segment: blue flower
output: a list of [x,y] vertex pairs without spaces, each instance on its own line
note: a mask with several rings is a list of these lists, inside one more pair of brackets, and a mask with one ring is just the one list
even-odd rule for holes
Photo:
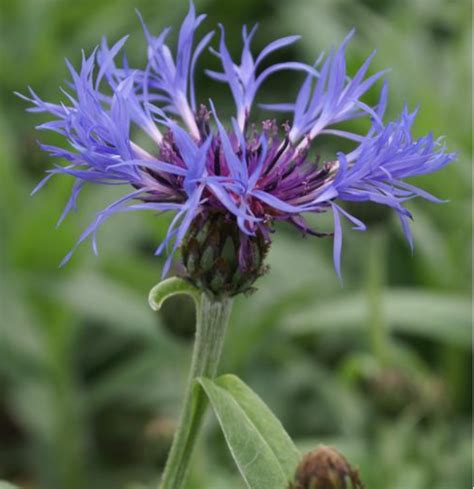
[[[359,145],[354,151],[347,155],[340,153],[336,164],[337,170],[334,178],[326,190],[327,194],[334,192],[334,199],[359,202],[367,201],[388,206],[396,211],[400,219],[404,233],[411,247],[414,247],[408,220],[412,217],[410,212],[402,206],[404,202],[417,197],[439,203],[443,201],[425,191],[404,181],[408,177],[432,173],[440,169],[455,158],[455,154],[446,152],[440,140],[435,140],[431,134],[414,140],[411,134],[411,127],[418,112],[409,113],[406,106],[398,120],[373,130]],[[338,274],[340,274],[341,230],[339,215],[343,214],[355,224],[357,229],[365,230],[365,226],[355,218],[344,211],[333,200],[331,204],[334,215],[335,232],[334,259]]]
[[[313,66],[294,61],[273,64],[261,71],[261,62],[274,52],[295,42],[299,36],[290,36],[271,42],[254,59],[250,47],[257,28],[242,30],[243,46],[239,65],[233,61],[226,45],[223,26],[217,50],[210,48],[222,63],[222,72],[205,70],[212,79],[228,84],[236,106],[236,114],[227,128],[220,119],[213,102],[197,105],[193,74],[199,57],[211,41],[214,33],[209,31],[195,44],[195,35],[206,16],[197,14],[192,3],[179,32],[176,55],[166,43],[170,28],[155,37],[151,34],[140,16],[148,46],[148,59],[145,68],[131,68],[124,55],[120,64],[116,61],[126,42],[126,37],[110,47],[105,39],[89,56],[83,55],[79,72],[68,62],[71,78],[61,103],[44,102],[31,88],[29,96],[19,95],[32,104],[28,111],[49,113],[53,119],[37,128],[61,134],[69,144],[65,147],[41,144],[42,149],[67,164],[58,164],[36,188],[35,193],[52,175],[65,174],[75,178],[71,195],[59,222],[76,206],[80,192],[86,183],[124,186],[128,188],[123,196],[98,213],[64,261],[68,261],[77,245],[92,235],[93,250],[97,253],[96,234],[100,225],[114,213],[144,210],[175,213],[166,237],[156,250],[157,255],[167,250],[168,258],[162,273],[167,274],[175,254],[185,242],[193,224],[205,222],[207,216],[218,217],[235,228],[240,240],[239,263],[256,263],[248,258],[253,237],[268,244],[273,223],[286,220],[303,232],[318,236],[334,234],[334,264],[339,276],[342,243],[341,216],[347,219],[360,231],[366,226],[339,204],[345,201],[369,201],[392,208],[398,215],[408,241],[412,243],[408,222],[412,215],[403,204],[416,196],[440,203],[437,198],[406,182],[407,178],[437,171],[456,158],[432,134],[415,139],[410,132],[416,115],[405,107],[397,121],[383,122],[387,99],[387,84],[383,83],[378,104],[371,106],[362,100],[364,95],[386,72],[367,75],[373,52],[351,78],[346,71],[345,51],[353,33],[348,35],[339,48],[330,52],[326,59],[321,56]],[[283,70],[302,71],[306,77],[293,103],[261,104],[264,109],[293,113],[293,122],[279,127],[272,119],[251,124],[251,111],[259,89],[268,77]],[[311,161],[308,154],[322,133],[350,140],[355,147],[346,154],[340,152],[327,162]],[[311,228],[304,219],[307,214],[332,211],[334,222],[334,233],[324,233]],[[364,135],[336,128],[337,123],[364,116],[371,121],[371,128]],[[134,142],[131,129],[141,131],[150,140],[149,150]]]
[[240,130],[244,130],[245,122],[248,120],[254,99],[258,90],[264,81],[272,74],[282,70],[299,70],[307,72],[311,75],[316,76],[317,72],[306,64],[298,62],[290,62],[278,63],[270,66],[257,75],[257,70],[264,59],[273,52],[296,42],[301,36],[289,36],[272,42],[264,48],[254,61],[250,46],[257,28],[257,24],[248,34],[246,25],[242,30],[243,46],[240,65],[235,65],[225,44],[225,34],[224,27],[220,24],[221,36],[219,51],[211,50],[222,61],[223,73],[207,70],[205,71],[211,78],[229,84],[237,109],[237,122]]
[[141,87],[147,100],[149,91],[153,91],[153,102],[160,102],[166,111],[180,116],[183,122],[194,137],[199,139],[199,133],[194,114],[196,110],[194,79],[194,69],[199,56],[209,43],[215,32],[210,32],[204,36],[193,52],[194,33],[206,16],[202,15],[196,16],[194,5],[191,1],[189,11],[180,28],[176,58],[174,60],[170,49],[165,43],[171,28],[166,29],[157,37],[151,36],[143,20],[139,14],[148,44],[148,64],[146,68],[141,74]]
[[[262,104],[262,107],[272,110],[283,111],[290,111],[294,113],[293,122],[289,137],[293,143],[304,137],[313,140],[317,135],[332,132],[326,128],[335,124],[358,117],[367,115],[376,117],[374,111],[360,99],[386,71],[381,71],[364,80],[364,77],[375,54],[369,56],[352,79],[348,78],[346,71],[345,50],[355,31],[351,31],[337,50],[332,50],[322,66],[320,71],[314,76],[310,73],[302,85],[295,102],[291,104]],[[322,60],[322,55],[315,64],[319,65]]]

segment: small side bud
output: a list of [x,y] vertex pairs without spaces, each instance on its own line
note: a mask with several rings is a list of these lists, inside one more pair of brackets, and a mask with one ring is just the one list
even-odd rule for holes
[[325,446],[321,446],[305,455],[297,468],[294,482],[290,484],[289,489],[364,489],[357,470],[352,468],[344,457],[333,448]]

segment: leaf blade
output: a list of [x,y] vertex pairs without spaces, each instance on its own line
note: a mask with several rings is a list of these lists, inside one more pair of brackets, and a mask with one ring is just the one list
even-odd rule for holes
[[204,390],[211,404],[222,429],[225,438],[235,462],[249,489],[285,489],[292,477],[300,456],[297,450],[279,422],[264,403],[242,382],[234,376],[228,375],[219,378],[215,381],[203,378],[197,380]]
[[150,307],[155,311],[159,310],[164,302],[170,297],[181,294],[188,294],[195,302],[198,308],[200,304],[200,298],[199,291],[189,282],[179,277],[171,277],[160,282],[152,288],[149,294],[149,298],[148,298]]
[[[444,294],[419,290],[415,288],[388,288],[383,293],[383,310],[391,331],[428,338],[466,348],[470,347],[470,300],[462,295],[458,294]],[[323,303],[312,303],[296,312],[283,317],[281,321],[283,328],[291,334],[298,335],[314,334],[319,332],[328,331],[339,332],[356,331],[364,328],[368,313],[366,297],[362,294],[356,293],[340,295]],[[450,324],[450,328],[445,328],[446,324]]]
[[234,375],[224,375],[215,380],[216,383],[230,392],[255,426],[263,434],[268,433],[272,434],[271,438],[267,438],[271,448],[289,479],[293,476],[296,467],[300,461],[301,455],[282,425],[261,398],[240,379]]

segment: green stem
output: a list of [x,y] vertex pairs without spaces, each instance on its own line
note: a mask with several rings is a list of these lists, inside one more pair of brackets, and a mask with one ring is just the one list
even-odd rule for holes
[[386,237],[383,230],[375,229],[369,237],[369,247],[367,289],[368,309],[369,313],[368,319],[370,340],[372,351],[379,362],[382,364],[386,362],[389,352],[389,344],[390,340],[385,317],[385,313],[383,305],[383,296],[386,277],[385,263],[386,257]]
[[184,481],[192,452],[207,405],[207,401],[202,389],[194,388],[194,380],[198,377],[214,378],[216,374],[221,354],[232,303],[232,299],[213,300],[203,293],[200,298],[200,302],[196,314],[196,335],[188,384],[186,389],[183,409],[180,420],[171,448],[161,482],[160,489],[180,489]]

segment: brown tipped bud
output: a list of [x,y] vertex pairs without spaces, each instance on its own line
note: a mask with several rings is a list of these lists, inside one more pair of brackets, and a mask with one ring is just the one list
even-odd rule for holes
[[396,367],[382,369],[369,379],[369,385],[371,392],[371,396],[377,407],[383,414],[390,415],[396,415],[408,405],[417,402],[419,396],[417,378],[408,372]]
[[364,489],[359,477],[358,471],[352,468],[344,457],[335,450],[326,446],[322,446],[305,455],[297,468],[294,482],[291,484],[289,489]]
[[368,387],[370,391],[370,396],[378,410],[383,414],[387,416],[396,416],[408,406],[416,406],[427,415],[437,413],[447,408],[447,397],[445,394],[445,386],[440,380],[430,376],[419,374],[398,366],[388,366],[373,373],[364,380],[364,387]]
[[195,286],[214,297],[230,297],[238,294],[252,292],[254,281],[266,272],[267,267],[263,264],[269,248],[269,243],[259,232],[254,236],[243,235],[234,219],[227,218],[224,214],[218,212],[202,216],[198,216],[191,225],[190,230],[182,245],[182,258],[187,277]]

